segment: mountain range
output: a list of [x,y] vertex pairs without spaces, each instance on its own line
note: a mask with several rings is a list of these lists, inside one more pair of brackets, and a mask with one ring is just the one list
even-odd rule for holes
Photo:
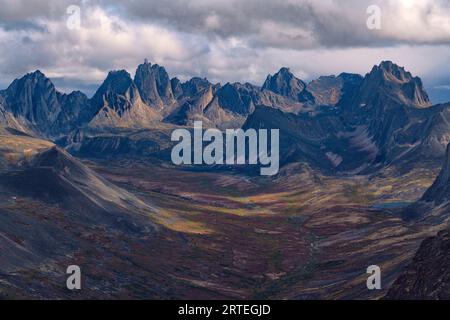
[[[112,139],[127,140],[120,150],[110,150],[109,154],[117,155],[126,150],[136,150],[134,143],[153,146],[161,144],[152,137],[144,137],[138,143],[127,138],[138,130],[153,132],[176,126],[191,126],[196,119],[203,121],[204,127],[227,128],[279,128],[282,132],[281,151],[283,164],[301,160],[331,172],[361,173],[372,171],[390,164],[438,161],[443,158],[450,134],[448,124],[450,120],[449,104],[432,105],[419,78],[390,61],[383,62],[364,76],[343,73],[338,76],[324,76],[307,84],[293,75],[287,67],[273,75],[269,75],[261,87],[246,83],[212,84],[207,79],[195,78],[183,83],[176,78],[170,78],[164,67],[146,62],[137,68],[134,79],[124,70],[110,72],[93,97],[89,98],[79,91],[66,94],[58,92],[50,80],[40,71],[28,74],[12,83],[7,89],[0,92],[0,120],[3,125],[34,135],[56,141],[69,150],[83,150],[89,154],[85,145],[89,144],[93,150],[106,149],[102,146],[92,147],[92,137],[103,137],[107,135]],[[146,150],[141,153],[148,154],[154,151]]]

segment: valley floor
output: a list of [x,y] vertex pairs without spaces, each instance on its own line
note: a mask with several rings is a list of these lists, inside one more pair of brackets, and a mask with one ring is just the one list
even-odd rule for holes
[[[101,162],[85,161],[87,165],[103,177],[155,207],[159,213],[150,217],[159,227],[154,237],[134,237],[132,233],[112,232],[102,227],[65,226],[69,235],[83,240],[83,244],[45,261],[36,269],[17,269],[7,274],[0,274],[0,297],[27,298],[82,298],[233,299],[380,299],[416,251],[422,240],[440,230],[442,226],[407,223],[398,216],[399,208],[419,198],[436,176],[437,172],[417,169],[404,176],[396,176],[393,169],[388,169],[374,177],[327,177],[299,165],[292,165],[275,181],[229,174],[196,172],[137,162]],[[64,224],[57,207],[35,202],[31,207],[28,199],[15,199],[14,203],[2,202],[0,211],[34,215],[39,214],[41,219]],[[65,265],[79,264],[83,272],[83,290],[73,293],[65,289]],[[366,268],[371,265],[379,265],[382,271],[382,290],[369,291],[366,286]]]
[[[160,280],[167,284],[166,293],[160,297],[177,298],[255,298],[306,299],[315,298],[348,299],[374,299],[382,296],[404,266],[411,258],[424,238],[437,232],[443,227],[406,223],[398,216],[396,207],[417,200],[433,181],[437,172],[417,169],[404,176],[396,177],[393,168],[373,177],[334,178],[322,176],[308,168],[294,166],[275,181],[213,173],[191,172],[145,164],[118,163],[90,164],[102,176],[158,207],[160,214],[154,219],[170,231],[162,233],[149,249],[149,270],[160,270]],[[366,267],[376,264],[382,268],[383,290],[370,292],[366,286]]]

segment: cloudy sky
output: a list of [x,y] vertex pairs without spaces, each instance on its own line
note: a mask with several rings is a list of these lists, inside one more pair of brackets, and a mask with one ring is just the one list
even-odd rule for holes
[[[283,66],[289,67],[299,77],[308,81],[320,75],[337,74],[344,71],[364,74],[382,60],[392,60],[422,78],[434,102],[450,100],[450,1],[445,0],[185,0],[84,0],[0,0],[0,88],[4,88],[14,79],[38,68],[52,79],[61,91],[79,89],[90,95],[111,69],[126,69],[133,75],[137,65],[147,58],[151,62],[165,66],[171,76],[176,76],[183,80],[196,76],[206,77],[215,82],[241,81],[261,84],[269,73],[273,73]],[[373,17],[366,12],[371,4],[380,7],[381,29],[368,29],[367,20]],[[78,24],[77,6],[80,10],[80,19]]]

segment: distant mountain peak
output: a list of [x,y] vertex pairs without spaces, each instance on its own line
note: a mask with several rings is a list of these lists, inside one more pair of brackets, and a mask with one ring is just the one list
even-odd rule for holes
[[124,78],[131,79],[131,76],[129,72],[125,70],[121,69],[123,70],[115,70],[109,71],[109,72],[106,79],[108,80],[115,79]]
[[291,73],[290,68],[286,67],[281,67],[280,70],[273,75],[268,75],[267,79],[274,79],[285,80],[295,79],[302,82],[301,80],[296,78],[292,72]]
[[54,121],[60,110],[60,105],[58,101],[58,95],[55,87],[49,78],[48,78],[39,70],[27,74],[21,78],[14,80],[8,88],[4,92],[4,94],[7,110],[12,112],[16,116],[22,117],[34,125],[40,126],[49,121]]
[[39,78],[47,78],[43,72],[40,70],[38,69],[33,72],[27,74],[26,76],[34,77]]
[[421,79],[419,77],[415,77],[403,67],[401,67],[391,61],[383,61],[379,65],[372,68],[371,72],[366,75],[361,90],[361,96],[362,100],[361,104],[366,105],[370,104],[370,101],[375,98],[380,94],[387,96],[395,100],[400,104],[417,108],[426,108],[431,106],[431,103],[427,94],[424,89]]
[[208,89],[213,85],[205,78],[195,77],[193,77],[193,78],[181,84],[184,94],[188,96],[193,96],[199,93]]
[[54,86],[52,82],[44,73],[39,70],[36,70],[36,71],[28,73],[22,77],[18,79],[14,80],[12,84],[17,83],[24,83],[28,81],[32,81],[37,82],[46,83],[50,86],[54,88]]
[[333,75],[327,76],[321,76],[317,79],[310,82],[307,87],[307,89],[314,97],[316,105],[336,106],[346,94],[351,94],[358,88],[362,81],[362,76],[355,74],[346,73],[342,73],[338,76]]
[[382,61],[379,66],[375,66],[373,71],[377,72],[377,70],[381,72],[385,80],[392,80],[401,82],[405,83],[410,81],[414,78],[411,73],[405,70],[405,68],[400,66],[396,64],[391,61]]
[[310,93],[306,91],[306,84],[301,80],[295,77],[288,67],[282,67],[276,74],[272,75],[268,75],[266,80],[262,87],[262,90],[267,90],[288,98],[295,101],[304,102],[313,101],[314,99]]
[[108,92],[118,93],[119,94],[124,94],[132,86],[134,86],[134,84],[130,74],[125,70],[115,70],[109,72],[105,80],[102,85],[97,92],[103,95]]
[[291,73],[290,68],[286,67],[281,67],[277,74],[278,75],[288,75],[293,77],[294,76],[292,72]]
[[144,102],[149,105],[159,108],[172,104],[175,100],[172,88],[172,83],[167,72],[164,67],[154,64],[153,65],[146,60],[145,63],[138,66],[136,72],[134,81]]
[[106,104],[110,107],[116,110],[122,110],[131,106],[138,97],[137,89],[129,73],[125,70],[115,70],[109,72],[106,78],[92,99],[93,105],[98,109],[102,108]]

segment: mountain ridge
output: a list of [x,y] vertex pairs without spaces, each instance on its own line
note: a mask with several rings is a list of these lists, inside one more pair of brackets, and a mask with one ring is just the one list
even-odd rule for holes
[[[419,78],[390,61],[383,61],[364,76],[346,73],[342,73],[337,76],[324,76],[307,83],[295,77],[288,68],[283,67],[273,75],[269,75],[261,87],[248,83],[213,84],[206,79],[195,77],[185,82],[170,77],[164,67],[146,61],[137,67],[134,78],[125,70],[111,71],[91,99],[79,92],[60,94],[40,70],[14,81],[8,89],[0,92],[0,121],[17,129],[55,140],[66,141],[62,146],[81,145],[86,135],[81,132],[95,129],[101,136],[122,130],[156,130],[167,125],[182,126],[192,126],[194,121],[203,121],[205,128],[258,128],[267,126],[280,129],[285,120],[292,124],[282,128],[284,139],[284,158],[296,161],[307,159],[325,169],[337,172],[359,173],[378,169],[389,164],[402,162],[417,163],[417,157],[441,159],[449,142],[450,130],[446,124],[450,123],[450,105],[432,106]],[[267,117],[274,109],[282,112],[274,116],[278,123]],[[308,128],[309,132],[292,127],[293,123]],[[78,137],[76,143],[66,137]],[[115,139],[122,140],[119,133]],[[154,141],[148,144],[153,149]]]

